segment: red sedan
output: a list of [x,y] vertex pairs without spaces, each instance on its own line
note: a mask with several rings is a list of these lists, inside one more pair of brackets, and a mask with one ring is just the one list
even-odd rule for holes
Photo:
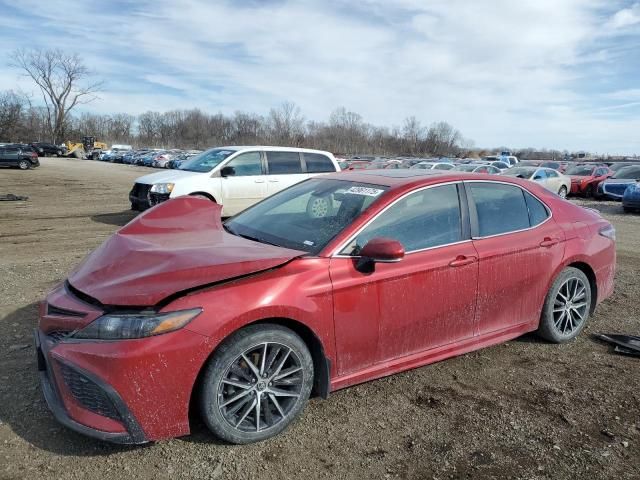
[[571,177],[571,189],[570,193],[574,195],[582,195],[586,197],[593,197],[597,190],[599,184],[611,176],[615,173],[606,166],[596,165],[578,165],[568,169],[565,174]]
[[[401,169],[338,173],[308,180],[282,191],[222,223],[219,206],[201,197],[180,197],[161,204],[138,216],[95,250],[42,303],[36,341],[43,390],[50,409],[62,424],[90,436],[119,443],[139,443],[189,434],[189,414],[198,412],[215,435],[231,443],[250,443],[278,434],[300,415],[310,395],[325,397],[332,391],[510,340],[533,330],[549,342],[562,343],[576,338],[596,306],[612,293],[615,261],[615,229],[594,211],[571,204],[534,183],[514,178],[445,171]],[[326,202],[325,217],[309,215],[309,202]]]

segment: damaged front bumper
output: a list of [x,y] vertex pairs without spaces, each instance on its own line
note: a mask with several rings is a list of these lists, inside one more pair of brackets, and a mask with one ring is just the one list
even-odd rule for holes
[[[103,382],[96,376],[70,363],[57,358],[53,359],[50,355],[50,350],[54,342],[41,332],[36,330],[34,334],[36,353],[41,386],[46,403],[58,422],[68,428],[84,435],[104,441],[121,444],[142,444],[148,441],[139,425],[118,394],[108,385]],[[67,409],[63,400],[63,394],[54,372],[59,369],[64,369],[68,374],[62,376],[66,379],[77,379],[80,385],[75,387],[65,386],[79,404],[90,412],[93,404],[106,403],[108,409],[112,409],[111,421],[121,423],[123,431],[111,430],[102,430],[88,426],[72,418]],[[81,385],[90,386],[83,394]],[[60,366],[54,367],[53,362],[58,362]],[[96,396],[101,398],[97,401]]]

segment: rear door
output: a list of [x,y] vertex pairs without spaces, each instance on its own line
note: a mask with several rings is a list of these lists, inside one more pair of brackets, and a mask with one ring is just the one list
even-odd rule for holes
[[546,206],[529,192],[515,185],[488,181],[465,181],[469,204],[473,242],[479,257],[478,303],[476,308],[478,334],[482,335],[523,324],[534,323],[539,320],[543,302],[550,284],[552,273],[561,262],[564,254],[564,233],[556,224]]
[[229,216],[237,213],[256,203],[267,196],[267,187],[264,172],[262,153],[259,151],[253,151],[239,154],[223,166],[225,170],[230,170],[228,174],[220,179],[221,183],[222,197],[224,216]]
[[306,179],[309,176],[303,171],[302,160],[300,152],[290,151],[266,151],[267,173],[267,193],[269,196],[277,192]]

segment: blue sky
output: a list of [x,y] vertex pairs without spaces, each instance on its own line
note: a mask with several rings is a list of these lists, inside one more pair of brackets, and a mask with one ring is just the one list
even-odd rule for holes
[[106,85],[98,100],[84,108],[101,113],[158,111],[197,107],[210,112],[250,111],[263,114],[284,101],[296,102],[308,120],[324,120],[339,105],[359,113],[371,124],[397,126],[408,116],[415,116],[425,124],[442,120],[449,121],[478,146],[555,148],[616,154],[640,153],[640,2],[611,0],[460,0],[262,1],[164,0],[112,1],[48,0],[0,1],[0,89],[32,90],[31,84],[9,67],[8,54],[17,47],[57,48],[80,54]]

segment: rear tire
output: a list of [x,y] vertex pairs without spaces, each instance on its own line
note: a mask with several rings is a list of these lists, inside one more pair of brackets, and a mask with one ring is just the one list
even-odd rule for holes
[[558,194],[561,198],[566,199],[568,192],[566,187],[564,186],[562,186],[558,192]]
[[57,150],[56,152],[56,156],[59,157],[63,156],[62,155],[62,151],[61,150]]
[[210,430],[218,437],[230,443],[245,444],[264,440],[280,433],[298,418],[307,402],[312,388],[314,377],[313,359],[306,345],[299,336],[289,329],[275,324],[255,324],[237,331],[222,343],[208,362],[203,375],[200,405],[203,418]]
[[542,311],[540,323],[537,334],[544,339],[553,343],[564,343],[574,340],[582,330],[588,320],[591,309],[592,299],[591,285],[586,275],[579,269],[572,267],[566,267],[558,276],[553,283],[546,297]]
[[22,160],[18,163],[18,167],[22,170],[26,170],[29,169],[31,165],[30,164],[27,160]]
[[584,195],[585,195],[585,198],[591,198],[594,196],[593,185],[592,186],[591,184],[586,187]]

